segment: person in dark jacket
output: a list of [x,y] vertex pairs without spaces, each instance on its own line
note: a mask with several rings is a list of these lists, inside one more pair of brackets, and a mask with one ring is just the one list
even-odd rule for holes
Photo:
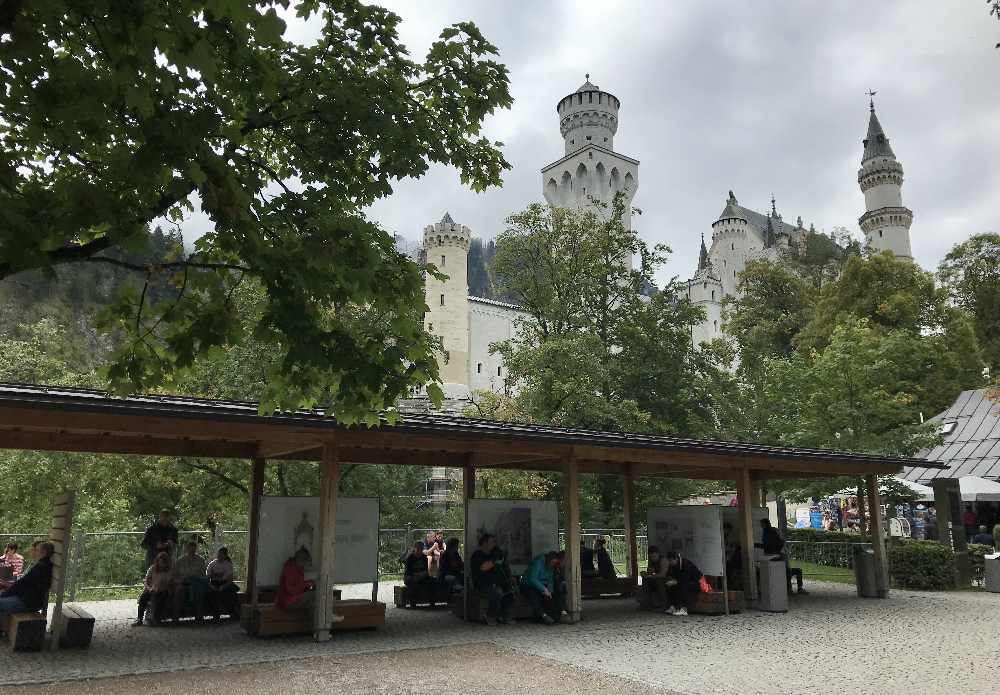
[[990,545],[992,546],[994,542],[994,537],[986,525],[979,525],[979,532],[972,538],[971,542],[975,544]]
[[594,551],[586,547],[584,542],[581,538],[580,546],[581,578],[591,578],[599,576],[594,566]]
[[145,549],[146,556],[145,561],[145,569],[151,567],[159,552],[165,552],[172,559],[178,543],[178,532],[171,519],[171,514],[169,510],[162,510],[159,515],[158,521],[147,528],[140,545]]
[[606,547],[607,541],[605,537],[599,536],[595,543],[595,552],[599,576],[604,579],[615,579],[617,575],[615,567],[611,557]]
[[688,615],[688,608],[693,602],[700,590],[701,571],[694,563],[673,551],[668,551],[665,556],[667,567],[667,577],[666,582],[667,594],[669,606],[663,612],[672,615],[684,616]]
[[404,560],[404,573],[403,578],[406,589],[407,602],[410,607],[415,607],[421,594],[427,595],[431,590],[432,579],[429,574],[427,558],[424,553],[425,547],[423,541],[417,540]]
[[762,542],[753,544],[757,547],[762,549],[765,555],[773,556],[782,554],[784,546],[784,541],[778,531],[771,524],[770,520],[766,518],[761,518],[760,523],[762,530]]
[[493,626],[498,622],[503,623],[512,622],[511,611],[514,600],[514,591],[513,578],[503,552],[497,545],[495,535],[487,533],[480,537],[479,546],[470,559],[470,573],[476,595],[487,598],[488,604],[486,618],[487,624]]
[[[39,542],[32,547],[32,554],[36,563],[16,581],[0,583],[0,614],[0,619],[12,613],[41,611],[45,608],[52,580],[53,568],[51,558],[54,552],[54,545],[49,542]],[[6,625],[6,620],[0,620],[0,624]]]
[[464,586],[464,562],[459,549],[459,538],[448,538],[445,550],[440,559],[439,581],[446,587],[446,592],[449,596],[453,592],[462,590]]

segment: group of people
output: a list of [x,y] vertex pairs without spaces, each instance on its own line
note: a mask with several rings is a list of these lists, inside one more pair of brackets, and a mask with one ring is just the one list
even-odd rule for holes
[[55,551],[54,545],[46,541],[37,541],[32,545],[31,554],[34,562],[28,570],[24,572],[24,557],[18,554],[18,547],[16,543],[7,543],[0,566],[9,569],[8,577],[0,579],[0,634],[7,625],[6,616],[13,613],[42,611],[46,607],[53,574],[52,556]]
[[146,530],[141,544],[146,552],[146,569],[142,591],[138,598],[136,627],[144,625],[148,619],[149,624],[155,626],[170,618],[176,619],[192,613],[197,622],[202,622],[205,614],[210,612],[217,622],[223,614],[238,616],[238,588],[234,581],[234,568],[227,547],[220,547],[214,559],[209,562],[199,554],[197,540],[185,542],[183,553],[175,560],[178,536],[169,511],[165,510],[160,513],[158,520]]
[[[607,539],[603,536],[598,536],[595,540],[592,549],[585,546],[585,542],[581,539],[581,577],[586,578],[592,578],[599,577],[603,579],[613,579],[618,576],[612,559],[607,547]],[[595,569],[595,559],[597,564]]]
[[442,532],[428,532],[425,539],[416,541],[402,559],[404,567],[404,585],[410,589],[409,603],[412,607],[418,601],[418,594],[425,590],[432,607],[436,602],[436,597],[443,595],[448,596],[463,589],[464,585],[464,561],[460,552],[459,538],[451,537],[445,542]]

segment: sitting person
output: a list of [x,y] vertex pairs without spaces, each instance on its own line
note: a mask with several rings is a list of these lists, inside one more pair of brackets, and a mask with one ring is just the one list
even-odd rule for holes
[[637,596],[641,610],[652,610],[665,608],[668,604],[667,588],[665,584],[669,567],[666,559],[662,557],[657,546],[650,545],[647,552],[648,558],[647,570],[641,573],[642,583]]
[[978,533],[972,538],[971,542],[975,544],[979,544],[992,546],[994,543],[994,535],[990,533],[988,527],[985,525],[980,525],[978,529]]
[[512,621],[510,616],[514,598],[513,579],[504,554],[497,545],[495,535],[487,533],[480,537],[479,546],[470,559],[470,571],[474,589],[477,595],[486,598],[488,602],[487,611],[485,618],[488,625],[494,626],[498,623],[505,624]]
[[565,607],[563,596],[556,578],[556,574],[559,564],[558,552],[552,551],[537,556],[532,560],[527,571],[520,579],[520,591],[527,599],[531,606],[536,621],[551,625],[559,622]]
[[197,542],[193,540],[185,544],[184,554],[174,563],[174,575],[171,590],[173,598],[173,614],[176,619],[184,614],[186,606],[191,608],[197,622],[201,622],[203,618],[203,609],[206,597],[210,589],[206,573],[207,569],[205,559],[197,554]]
[[150,625],[157,626],[162,621],[166,610],[173,573],[169,555],[165,552],[160,552],[155,558],[153,563],[147,570],[145,577],[143,590],[139,597],[137,619],[133,627],[143,626],[147,609],[152,603],[152,616],[150,620]]
[[276,605],[279,609],[289,611],[311,611],[315,603],[314,585],[305,579],[305,568],[311,564],[311,555],[305,547],[300,547],[293,557],[289,558],[284,564],[279,580],[276,598]]
[[595,553],[597,561],[598,575],[604,579],[615,579],[617,575],[615,567],[611,557],[607,549],[607,539],[600,535],[595,542]]
[[459,550],[459,538],[452,537],[448,539],[445,550],[440,559],[440,571],[439,580],[446,588],[449,595],[454,592],[464,590],[464,562]]
[[6,615],[23,612],[37,612],[45,609],[52,580],[53,567],[51,557],[54,552],[54,545],[49,542],[38,542],[32,546],[32,555],[35,561],[30,569],[15,581],[0,581],[0,630],[6,628]]
[[216,558],[209,563],[206,570],[209,586],[207,601],[208,606],[212,610],[215,620],[219,621],[223,612],[233,617],[238,617],[239,611],[238,588],[234,581],[234,568],[226,547],[220,547]]
[[409,606],[415,608],[421,592],[432,593],[433,581],[428,570],[430,557],[425,554],[424,542],[417,540],[404,560],[404,572],[403,579]]
[[428,540],[424,542],[425,547],[424,554],[427,559],[427,564],[428,576],[434,579],[438,579],[440,572],[440,559],[445,549],[445,543],[441,532],[428,534]]
[[580,540],[580,548],[581,578],[593,578],[599,576],[594,566],[594,551],[586,547],[583,539]]
[[666,553],[665,558],[667,565],[667,570],[665,584],[668,607],[663,612],[668,614],[682,616],[688,615],[688,609],[700,591],[700,581],[703,575],[697,566],[691,561],[681,557],[678,553],[671,551]]
[[14,542],[10,542],[6,546],[3,554],[0,558],[0,566],[7,567],[10,571],[12,579],[15,580],[19,578],[23,571],[24,561],[24,557],[17,553],[18,548],[18,544]]

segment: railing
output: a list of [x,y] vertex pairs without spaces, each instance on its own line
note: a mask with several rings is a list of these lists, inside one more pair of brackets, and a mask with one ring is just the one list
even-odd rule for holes
[[786,541],[785,547],[790,562],[805,563],[803,574],[809,576],[830,576],[849,575],[854,569],[854,556],[855,548],[860,547],[867,549],[872,548],[870,543],[843,541],[826,542],[798,541]]

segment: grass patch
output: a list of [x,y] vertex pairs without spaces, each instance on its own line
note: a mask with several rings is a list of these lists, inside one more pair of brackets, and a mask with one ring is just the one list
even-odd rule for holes
[[793,560],[790,566],[802,568],[804,579],[808,580],[811,579],[818,581],[826,581],[853,585],[855,581],[853,570],[839,567],[834,567],[801,561]]

